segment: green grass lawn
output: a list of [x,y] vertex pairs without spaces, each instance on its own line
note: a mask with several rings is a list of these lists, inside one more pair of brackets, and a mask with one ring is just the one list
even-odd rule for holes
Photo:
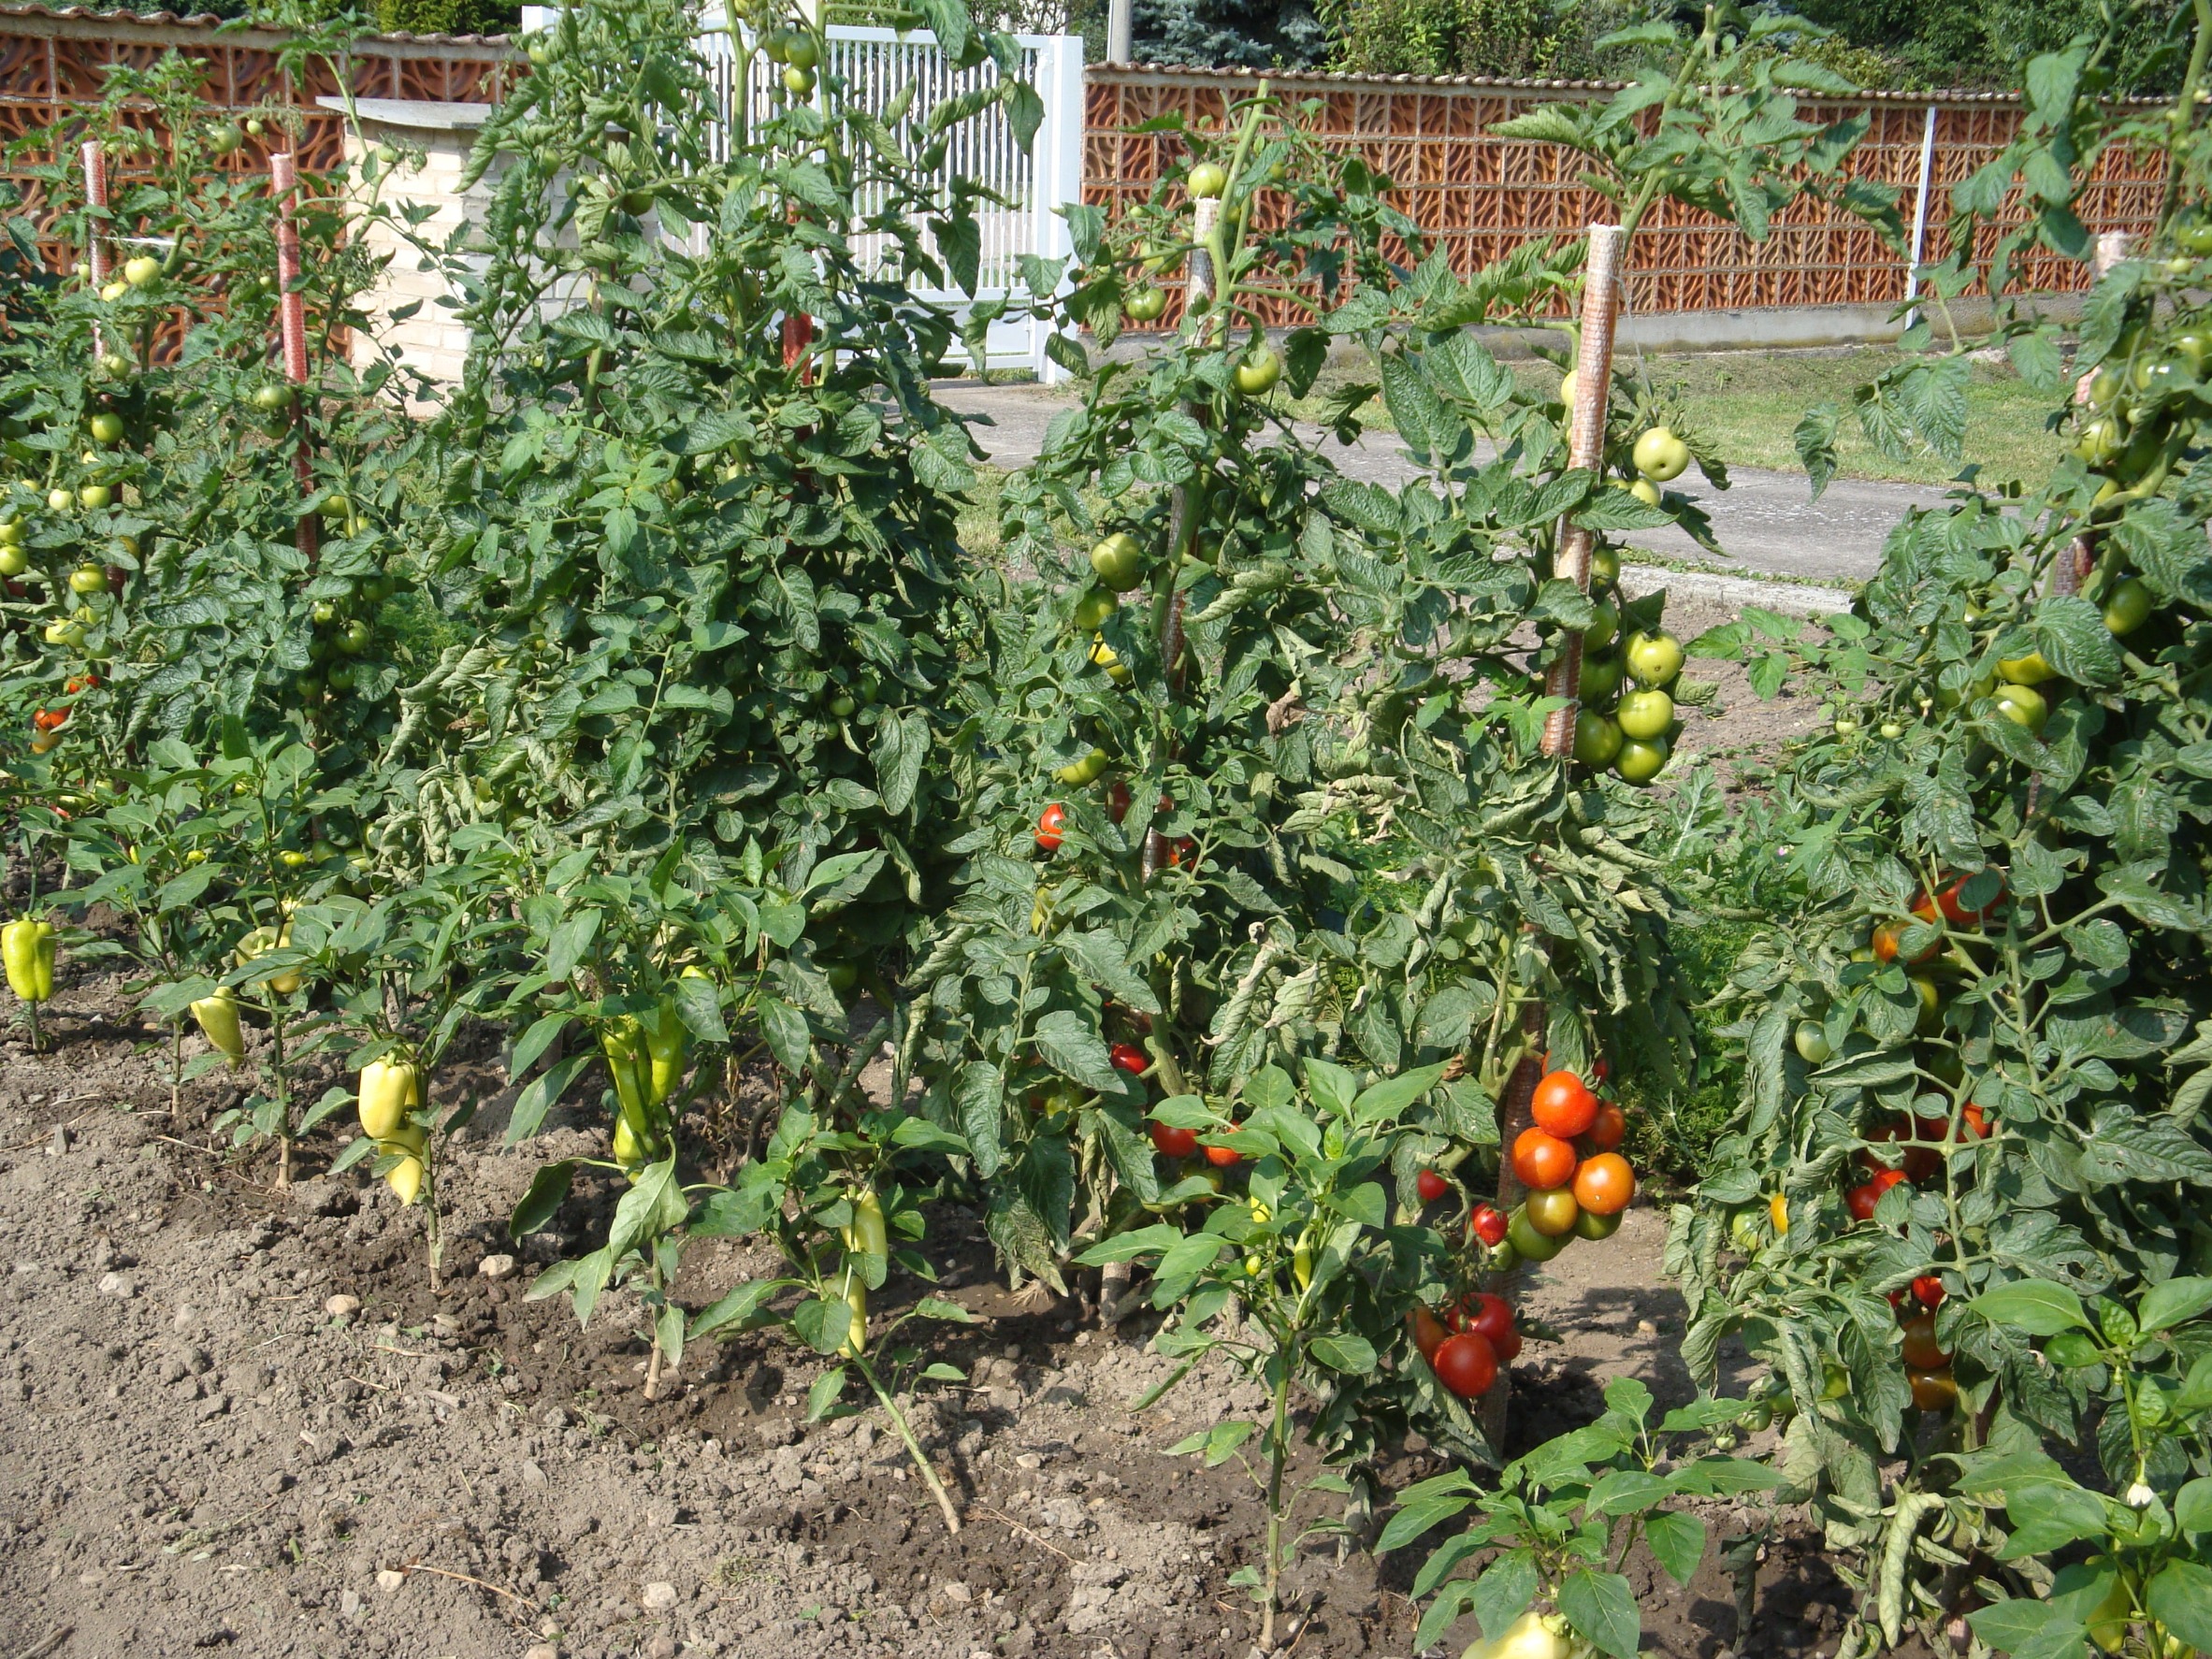
[[[1793,437],[1800,419],[1810,408],[1831,401],[1849,408],[1854,390],[1897,362],[1899,353],[1878,346],[1815,351],[1740,352],[1629,357],[1622,365],[1646,374],[1660,396],[1680,408],[1684,426],[1734,464],[1782,471],[1801,472]],[[1972,365],[1964,454],[1982,461],[1985,484],[2042,475],[2057,457],[2060,443],[2044,426],[2049,401],[2028,388],[2006,363],[1975,361]],[[1947,483],[1959,467],[1930,453],[1899,461],[1882,454],[1861,437],[1854,421],[1846,417],[1838,443],[1841,476],[1919,483]],[[1333,391],[1361,377],[1332,368],[1309,396],[1292,406],[1302,418],[1318,418]],[[1530,386],[1556,384],[1556,370],[1539,359],[1514,362],[1513,370]],[[1377,398],[1358,411],[1363,426],[1389,431],[1391,419]]]

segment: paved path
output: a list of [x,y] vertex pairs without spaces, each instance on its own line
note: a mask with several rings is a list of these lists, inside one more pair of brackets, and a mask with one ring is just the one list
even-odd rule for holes
[[[1884,539],[1909,507],[1940,503],[1940,487],[1839,479],[1814,502],[1803,475],[1736,469],[1727,492],[1687,489],[1710,513],[1717,539],[1747,577],[1779,574],[1829,583],[1864,580],[1875,573]],[[941,402],[968,415],[988,415],[993,425],[975,426],[976,436],[996,465],[1015,468],[1038,454],[1050,417],[1068,403],[1065,394],[1034,386],[988,386],[961,383],[938,388]],[[1393,433],[1369,433],[1349,451],[1331,442],[1327,452],[1345,474],[1393,487],[1416,475]],[[1655,553],[1711,563],[1711,555],[1677,529],[1629,533],[1626,542]],[[1702,485],[1693,472],[1676,485]]]

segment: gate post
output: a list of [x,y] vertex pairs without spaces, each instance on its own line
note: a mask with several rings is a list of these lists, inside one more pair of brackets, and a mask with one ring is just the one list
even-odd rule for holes
[[[1072,239],[1059,209],[1081,200],[1085,119],[1082,36],[1063,34],[1039,40],[1036,64],[1036,89],[1045,105],[1045,119],[1033,150],[1032,167],[1034,221],[1034,245],[1040,259],[1064,259],[1072,253]],[[1051,325],[1040,319],[1033,324],[1033,366],[1041,384],[1053,385],[1068,380],[1069,372],[1048,354],[1046,348],[1052,336]],[[1059,292],[1072,288],[1072,278],[1063,276]]]

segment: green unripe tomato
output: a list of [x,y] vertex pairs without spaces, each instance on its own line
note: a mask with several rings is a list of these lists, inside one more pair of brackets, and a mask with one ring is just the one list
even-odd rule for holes
[[1600,544],[1593,549],[1590,560],[1591,584],[1594,590],[1614,588],[1618,584],[1621,565],[1618,550],[1612,546]]
[[2155,594],[2142,579],[2131,576],[2117,585],[2105,602],[2103,613],[2104,625],[2116,636],[2123,637],[2132,633],[2148,619],[2155,606]]
[[265,414],[281,412],[291,409],[294,401],[293,389],[287,384],[275,383],[257,386],[250,395],[250,404],[254,411]]
[[317,600],[311,606],[311,617],[313,624],[318,627],[328,627],[337,619],[337,608],[330,600]]
[[121,416],[110,411],[94,414],[88,424],[91,434],[94,440],[104,446],[111,446],[122,439],[125,426]]
[[2111,414],[2100,414],[2082,426],[2075,446],[2075,454],[2093,468],[2105,466],[2123,451],[2126,444],[2126,434],[2118,419]]
[[1690,453],[1685,444],[1668,427],[1661,426],[1647,430],[1637,439],[1632,454],[1633,464],[1642,476],[1656,483],[1666,483],[1681,475],[1690,461]]
[[1619,1229],[1625,1210],[1603,1215],[1585,1209],[1580,1209],[1572,1230],[1573,1235],[1581,1239],[1596,1241],[1609,1238]]
[[1586,656],[1583,664],[1579,692],[1584,706],[1601,706],[1611,700],[1619,689],[1622,680],[1622,667],[1619,657],[1609,655]]
[[1576,761],[1592,768],[1602,769],[1612,764],[1623,745],[1623,735],[1620,728],[1609,716],[1585,707],[1577,715],[1573,751]]
[[1904,728],[1901,723],[1894,721],[1884,721],[1879,728],[1880,735],[1887,740],[1895,741],[1903,735]]
[[1595,602],[1593,622],[1582,633],[1585,652],[1602,651],[1617,635],[1619,619],[1617,609],[1609,600],[1599,599]]
[[795,97],[805,97],[811,95],[816,86],[816,77],[812,70],[793,65],[787,65],[782,72],[782,83],[788,94]]
[[1681,646],[1670,635],[1663,631],[1654,634],[1640,633],[1629,636],[1624,650],[1624,659],[1628,671],[1640,685],[1649,687],[1667,687],[1676,679],[1684,664],[1684,656]]
[[1130,592],[1141,584],[1144,565],[1142,549],[1134,538],[1125,532],[1116,532],[1100,542],[1091,551],[1090,562],[1094,574],[1103,585],[1115,592]]
[[1517,1260],[1540,1262],[1551,1261],[1565,1247],[1566,1238],[1544,1234],[1533,1225],[1525,1207],[1516,1207],[1509,1221],[1507,1241],[1515,1252]]
[[1673,700],[1666,691],[1646,688],[1631,693],[1621,700],[1615,716],[1621,731],[1626,739],[1650,741],[1663,738],[1673,723],[1675,709]]
[[354,686],[356,677],[356,668],[352,662],[340,662],[327,671],[326,682],[330,690],[341,692],[349,690]]
[[1225,170],[1220,165],[1208,162],[1199,164],[1191,170],[1188,180],[1190,195],[1196,199],[1219,198],[1227,188],[1228,179]]
[[1233,377],[1238,393],[1248,397],[1263,396],[1274,387],[1279,380],[1281,371],[1280,360],[1269,347],[1262,345],[1237,364]]
[[371,638],[370,630],[366,621],[356,618],[348,622],[340,631],[337,640],[340,650],[350,656],[358,656],[368,648]]
[[95,511],[107,508],[112,500],[112,490],[107,484],[85,484],[77,492],[79,501],[87,511]]
[[812,36],[804,33],[795,33],[788,38],[785,50],[786,63],[800,69],[812,70],[818,65],[819,57],[817,42]]
[[1670,744],[1664,738],[1654,740],[1626,740],[1615,760],[1614,771],[1623,780],[1632,784],[1648,784],[1663,771],[1670,757]]
[[22,575],[28,567],[28,555],[21,546],[11,543],[0,543],[0,575],[10,578]]
[[104,591],[108,585],[105,570],[96,565],[83,564],[72,570],[68,579],[68,586],[73,593],[81,596],[88,596]]
[[1077,628],[1085,633],[1095,632],[1118,609],[1118,601],[1111,592],[1091,590],[1078,600],[1074,613],[1074,622]]
[[1157,321],[1164,312],[1166,305],[1166,296],[1163,290],[1149,285],[1132,290],[1125,294],[1122,304],[1123,316],[1130,322],[1141,325]]
[[1800,1059],[1809,1065],[1822,1065],[1832,1057],[1832,1046],[1820,1022],[1808,1019],[1798,1022],[1793,1034],[1793,1044]]
[[2031,686],[2007,683],[1999,686],[1994,694],[2001,714],[2034,735],[2041,734],[2047,720],[2048,706],[2044,697]]
[[833,716],[841,720],[849,718],[858,711],[858,700],[850,692],[840,691],[830,700],[829,708]]

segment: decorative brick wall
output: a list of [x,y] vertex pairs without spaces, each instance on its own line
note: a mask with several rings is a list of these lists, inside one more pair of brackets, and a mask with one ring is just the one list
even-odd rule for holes
[[[1294,102],[1313,102],[1312,129],[1334,148],[1354,150],[1395,185],[1392,198],[1464,275],[1534,236],[1571,238],[1607,209],[1578,180],[1579,157],[1561,147],[1490,137],[1495,124],[1543,103],[1609,98],[1613,88],[1604,83],[1272,73],[1270,85]],[[1639,234],[1630,281],[1631,308],[1648,314],[1765,307],[1895,305],[1907,297],[1907,263],[1862,223],[1804,203],[1783,214],[1767,241],[1756,244],[1713,218],[1667,202],[1656,208]],[[1164,115],[1222,126],[1234,102],[1252,95],[1259,74],[1105,65],[1088,70],[1084,200],[1113,212],[1149,195],[1156,179],[1178,164],[1184,146],[1177,133],[1135,130]],[[1849,164],[1857,175],[1899,188],[1906,224],[1911,225],[1929,108],[1937,110],[1926,259],[1944,255],[1950,191],[2010,140],[2021,118],[2018,99],[2002,94],[1872,93],[1848,104],[1809,104],[1806,118],[1826,123],[1865,110],[1871,126]],[[2092,230],[2139,230],[2154,222],[2161,180],[2146,166],[2121,155],[2109,159],[2084,205]],[[2087,267],[2044,253],[2029,264],[2028,284],[2052,293],[2087,285]]]

